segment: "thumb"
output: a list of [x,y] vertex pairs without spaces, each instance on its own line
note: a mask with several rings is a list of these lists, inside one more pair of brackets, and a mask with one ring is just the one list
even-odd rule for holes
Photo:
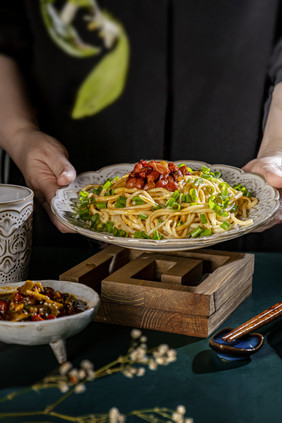
[[57,181],[58,185],[62,186],[69,185],[76,177],[76,172],[74,167],[68,162],[63,168],[63,169],[57,178]]
[[278,188],[282,188],[282,168],[277,163],[273,162],[274,163],[269,163],[263,167],[262,171],[263,169],[262,175],[265,179],[267,183],[274,187]]
[[55,162],[51,163],[49,159],[49,165],[50,167],[53,171],[55,175],[57,182],[58,186],[64,186],[70,184],[76,177],[76,173],[75,169],[69,161],[65,153],[58,155]]

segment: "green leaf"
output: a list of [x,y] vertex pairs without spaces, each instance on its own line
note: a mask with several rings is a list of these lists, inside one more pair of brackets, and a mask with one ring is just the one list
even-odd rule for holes
[[116,47],[103,58],[95,67],[88,76],[79,89],[72,113],[72,118],[77,119],[96,114],[114,102],[123,92],[127,75],[129,62],[129,43],[125,32],[121,24],[119,24],[120,34]]

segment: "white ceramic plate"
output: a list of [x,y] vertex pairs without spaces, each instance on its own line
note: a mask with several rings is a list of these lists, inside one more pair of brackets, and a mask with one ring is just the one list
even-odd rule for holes
[[258,198],[259,202],[255,207],[250,210],[249,217],[253,219],[253,224],[249,226],[232,229],[223,233],[201,238],[167,239],[162,240],[140,239],[116,237],[110,234],[95,232],[89,229],[86,224],[78,221],[74,221],[72,216],[74,212],[74,201],[78,199],[78,194],[82,187],[87,184],[103,184],[109,178],[113,178],[117,176],[121,176],[129,172],[133,169],[134,165],[129,163],[117,164],[105,167],[97,171],[83,173],[78,176],[75,181],[68,186],[58,190],[51,203],[51,207],[59,221],[69,228],[85,236],[99,241],[118,245],[123,247],[151,251],[179,251],[202,248],[209,246],[241,236],[254,230],[267,223],[276,212],[279,206],[279,195],[278,191],[266,183],[263,178],[255,174],[243,172],[240,168],[219,164],[211,165],[203,162],[187,160],[173,162],[176,164],[184,163],[194,170],[201,169],[203,165],[209,167],[213,172],[220,171],[223,179],[231,185],[240,183],[248,189],[254,196]]

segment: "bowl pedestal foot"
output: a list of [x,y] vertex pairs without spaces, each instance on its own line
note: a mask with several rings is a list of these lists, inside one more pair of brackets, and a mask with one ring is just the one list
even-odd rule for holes
[[67,357],[66,346],[65,340],[59,339],[59,340],[51,342],[50,345],[59,364],[61,364],[67,361]]

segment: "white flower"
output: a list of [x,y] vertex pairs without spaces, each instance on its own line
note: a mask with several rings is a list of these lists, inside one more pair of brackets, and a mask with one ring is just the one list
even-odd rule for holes
[[63,393],[66,393],[69,389],[69,387],[65,382],[60,381],[58,382],[58,386],[59,390]]
[[186,413],[186,410],[185,406],[181,405],[178,405],[176,409],[176,412],[183,415]]
[[141,337],[142,333],[139,329],[134,329],[131,331],[131,335],[132,339],[137,339]]
[[88,370],[93,370],[94,366],[92,362],[86,359],[82,361],[80,365],[81,365],[81,368],[87,371]]
[[75,386],[74,391],[75,393],[80,394],[78,393],[83,393],[86,389],[85,385],[83,384],[79,384]]
[[88,370],[87,373],[87,380],[90,381],[94,380],[95,378],[95,372],[92,370]]
[[85,378],[86,376],[86,374],[85,370],[81,369],[79,370],[78,371],[78,378],[81,380]]
[[179,413],[175,412],[172,415],[172,420],[177,423],[183,423],[183,415]]
[[194,423],[194,422],[193,418],[185,418],[184,421],[184,423]]
[[109,414],[109,419],[110,423],[120,423],[124,422],[125,418],[119,411],[116,407],[114,407],[110,409]]
[[124,370],[123,373],[124,376],[128,378],[132,378],[133,376],[133,374],[128,370]]
[[166,344],[161,344],[160,346],[159,344],[158,350],[160,354],[164,354],[168,352],[169,350],[169,346]]
[[168,363],[166,358],[164,357],[157,357],[156,360],[155,360],[158,365],[167,365]]
[[148,366],[151,371],[152,370],[156,370],[158,366],[155,360],[151,359],[150,361],[149,359]]
[[135,375],[140,377],[144,375],[145,373],[145,368],[144,367],[140,367],[140,369],[139,367],[136,373],[137,374]]
[[145,336],[141,336],[140,340],[142,343],[146,343],[147,341],[147,337]]
[[177,357],[177,353],[176,350],[170,349],[167,353],[167,362],[170,363],[176,361]]
[[61,364],[61,366],[59,368],[59,372],[61,375],[65,375],[66,374],[71,370],[72,366],[72,364],[68,361]]

